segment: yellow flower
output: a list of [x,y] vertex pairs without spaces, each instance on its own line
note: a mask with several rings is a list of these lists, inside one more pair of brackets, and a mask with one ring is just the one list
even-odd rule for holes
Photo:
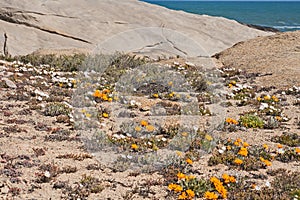
[[248,155],[248,151],[247,148],[243,147],[241,147],[238,153],[239,155],[246,156]]
[[266,101],[271,99],[272,98],[268,95],[266,95],[265,97],[264,95],[264,100],[266,100]]
[[176,154],[180,157],[184,156],[183,155],[183,153],[179,151],[176,151]]
[[143,129],[139,126],[136,126],[135,129],[135,131],[139,132]]
[[108,98],[108,101],[111,102],[114,100],[112,98]]
[[227,148],[226,146],[227,150],[231,150],[232,149],[231,146],[227,146]]
[[169,97],[173,97],[175,94],[176,93],[172,92],[169,94]]
[[268,149],[268,145],[267,144],[263,144],[263,148],[267,150]]
[[240,165],[244,162],[240,159],[236,158],[234,161],[235,164]]
[[136,144],[132,144],[131,147],[133,150],[136,150],[140,147]]
[[167,84],[170,86],[174,85],[173,84],[173,82],[171,81]]
[[155,98],[159,98],[159,95],[157,94],[153,94],[154,99]]
[[155,127],[151,125],[147,125],[146,128],[147,131],[149,132],[153,132],[155,129]]
[[105,118],[108,118],[109,116],[109,114],[108,113],[104,113],[101,115]]
[[261,157],[260,156],[260,161],[261,159],[262,163],[263,161],[266,166],[271,166],[273,164],[271,162]]
[[213,140],[212,136],[211,136],[207,134],[206,136],[205,134],[205,139],[209,141]]
[[108,101],[108,97],[107,94],[102,94],[102,98],[104,101]]
[[233,86],[231,83],[227,86],[230,88],[234,87]]
[[86,113],[85,115],[88,119],[89,118],[92,116],[90,113]]
[[191,165],[193,164],[193,161],[192,160],[188,158],[187,160],[186,158],[186,162]]
[[187,194],[189,198],[194,198],[195,196],[194,190],[193,192],[191,189],[187,189],[189,190],[186,190],[186,194]]
[[233,79],[230,83],[233,85],[236,85],[236,81],[234,80]]
[[177,177],[180,181],[180,179],[185,179],[186,177],[186,175],[180,172],[178,172]]
[[188,180],[194,179],[197,178],[193,175],[188,175],[190,176],[186,176],[187,181]]
[[148,124],[148,122],[144,120],[143,120],[140,122],[141,126],[147,126]]
[[262,100],[261,97],[257,97],[257,101],[261,101]]
[[211,192],[207,191],[206,193],[205,191],[204,197],[205,199],[214,200],[218,199],[218,195],[213,192]]
[[63,83],[59,83],[59,87],[63,87],[64,84]]

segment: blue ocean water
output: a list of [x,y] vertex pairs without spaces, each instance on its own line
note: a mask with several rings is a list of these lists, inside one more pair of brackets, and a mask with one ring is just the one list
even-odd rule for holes
[[213,16],[220,16],[236,20],[243,23],[258,25],[263,26],[272,27],[277,29],[281,31],[287,31],[300,30],[300,1],[282,1],[278,2],[262,1],[247,1],[249,2],[241,1],[167,1],[147,0],[143,1],[159,5],[175,10],[181,10],[192,13],[199,14],[205,14]]

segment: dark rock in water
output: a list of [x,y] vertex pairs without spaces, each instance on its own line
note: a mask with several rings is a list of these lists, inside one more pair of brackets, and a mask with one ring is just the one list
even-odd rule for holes
[[261,26],[252,24],[240,23],[247,26],[248,26],[248,27],[264,31],[278,33],[276,32],[281,32],[280,30],[270,27],[265,26]]

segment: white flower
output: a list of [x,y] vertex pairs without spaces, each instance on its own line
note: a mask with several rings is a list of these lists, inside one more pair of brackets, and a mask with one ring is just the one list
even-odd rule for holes
[[259,110],[263,110],[267,108],[268,108],[268,104],[266,103],[261,103],[260,108],[259,106]]
[[51,176],[51,175],[49,171],[45,171],[44,174],[44,175],[46,178],[50,178]]
[[279,149],[276,151],[280,154],[283,154],[285,151],[284,150],[280,148],[281,149]]
[[269,181],[266,181],[265,185],[268,187],[271,187],[271,185]]
[[217,151],[221,154],[225,153],[224,152],[224,150],[220,149]]

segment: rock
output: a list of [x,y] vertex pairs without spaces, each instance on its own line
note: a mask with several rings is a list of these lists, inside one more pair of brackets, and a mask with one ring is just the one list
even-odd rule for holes
[[36,94],[41,97],[44,97],[49,98],[49,95],[37,89],[33,92]]
[[[91,52],[99,43],[100,51],[106,51],[137,52],[143,55],[148,55],[155,58],[159,56],[174,57],[178,55],[191,57],[212,55],[234,45],[235,43],[260,36],[273,34],[248,27],[234,21],[219,17],[213,17],[205,15],[199,15],[178,11],[170,10],[163,7],[136,0],[129,0],[115,1],[107,0],[95,1],[73,0],[71,4],[63,0],[49,1],[32,0],[30,1],[21,1],[14,0],[10,1],[0,1],[0,16],[2,16],[2,20],[0,20],[0,33],[6,32],[9,52],[12,56],[17,55],[24,55],[42,49],[49,54],[63,52],[67,49],[75,50],[84,53]],[[0,46],[3,47],[4,41],[0,41]],[[82,11],[90,11],[83,14]]]
[[4,81],[6,85],[10,88],[16,89],[17,87],[17,85],[12,81],[6,78],[1,79]]
[[140,107],[140,111],[141,111],[145,112],[150,110],[150,107],[149,106],[145,106],[141,108]]
[[1,194],[7,194],[9,192],[9,188],[7,186],[3,186],[5,187],[1,188]]

